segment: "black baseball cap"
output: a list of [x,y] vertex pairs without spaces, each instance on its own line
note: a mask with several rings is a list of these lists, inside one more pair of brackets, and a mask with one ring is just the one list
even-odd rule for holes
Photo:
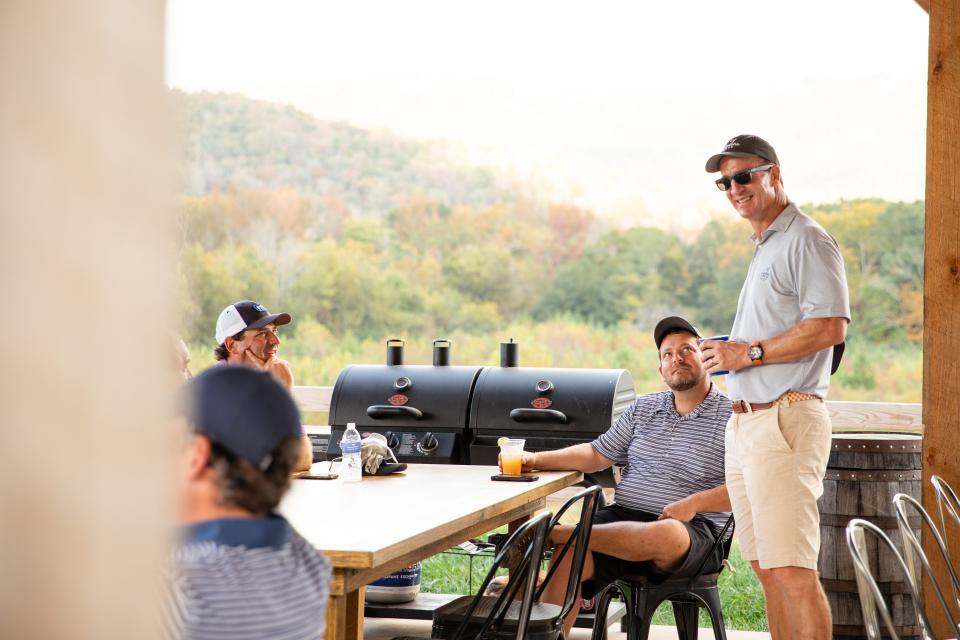
[[288,313],[271,314],[265,306],[256,302],[248,300],[243,300],[228,306],[222,311],[217,321],[215,338],[218,345],[224,344],[225,339],[247,329],[258,329],[272,323],[278,326],[288,324],[292,318]]
[[285,438],[300,438],[302,431],[299,410],[289,392],[270,373],[239,365],[220,365],[208,369],[188,382],[185,387],[187,416],[197,432],[203,434],[235,455],[249,461],[262,470],[266,470],[272,461],[272,452]]
[[725,157],[736,157],[740,158],[753,157],[759,157],[776,165],[780,164],[774,149],[769,143],[757,136],[749,134],[741,134],[728,141],[721,152],[710,157],[706,163],[705,168],[708,173],[720,171],[720,162]]
[[657,324],[654,330],[654,338],[657,349],[659,350],[662,342],[665,337],[671,333],[679,331],[690,333],[699,339],[702,337],[697,329],[691,324],[683,318],[676,316],[671,316],[663,319]]

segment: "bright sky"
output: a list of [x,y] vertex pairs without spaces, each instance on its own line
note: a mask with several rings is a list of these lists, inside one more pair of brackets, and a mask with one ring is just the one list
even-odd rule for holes
[[477,159],[545,177],[561,196],[630,222],[667,226],[697,223],[712,210],[734,215],[702,164],[736,133],[757,133],[776,146],[790,198],[802,202],[873,196],[910,200],[924,196],[927,47],[928,17],[913,0],[810,0],[733,3],[699,0],[679,2],[458,1],[374,0],[168,0],[167,83],[181,89],[240,92],[251,97],[290,103],[322,118],[345,120],[362,127],[390,129],[403,136],[463,142]]

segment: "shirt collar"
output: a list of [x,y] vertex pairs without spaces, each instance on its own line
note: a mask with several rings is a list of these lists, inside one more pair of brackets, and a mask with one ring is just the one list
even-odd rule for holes
[[763,233],[759,241],[757,239],[756,234],[751,234],[751,239],[758,244],[763,244],[774,232],[786,232],[799,214],[799,210],[794,203],[790,202],[778,215],[767,229]]
[[672,391],[663,392],[657,411],[662,411],[674,415],[682,420],[695,418],[700,416],[707,407],[713,403],[716,396],[719,392],[711,380],[708,392],[702,401],[690,412],[682,417],[677,413]]
[[269,547],[280,548],[286,543],[289,536],[290,527],[286,520],[277,514],[265,517],[245,518],[225,518],[205,521],[192,524],[186,527],[183,532],[183,538],[188,543],[212,542],[228,546],[241,546],[249,548]]

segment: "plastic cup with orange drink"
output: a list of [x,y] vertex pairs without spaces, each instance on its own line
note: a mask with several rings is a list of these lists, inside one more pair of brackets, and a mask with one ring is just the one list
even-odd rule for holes
[[520,475],[522,468],[522,455],[524,450],[525,440],[521,439],[501,437],[498,441],[500,449],[500,461],[503,474],[508,475]]

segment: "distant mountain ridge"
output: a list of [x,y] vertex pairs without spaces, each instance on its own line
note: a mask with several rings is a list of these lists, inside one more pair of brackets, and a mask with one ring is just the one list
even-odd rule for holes
[[524,186],[512,174],[487,167],[472,166],[459,159],[455,148],[443,142],[410,140],[385,131],[370,131],[346,123],[319,119],[292,106],[251,99],[238,94],[200,92],[190,93],[174,90],[174,98],[182,112],[186,128],[187,167],[184,178],[186,195],[202,195],[215,190],[241,189],[258,190],[292,187],[311,199],[316,215],[334,203],[347,208],[352,216],[381,217],[414,195],[423,195],[444,205],[483,206],[523,198]]

